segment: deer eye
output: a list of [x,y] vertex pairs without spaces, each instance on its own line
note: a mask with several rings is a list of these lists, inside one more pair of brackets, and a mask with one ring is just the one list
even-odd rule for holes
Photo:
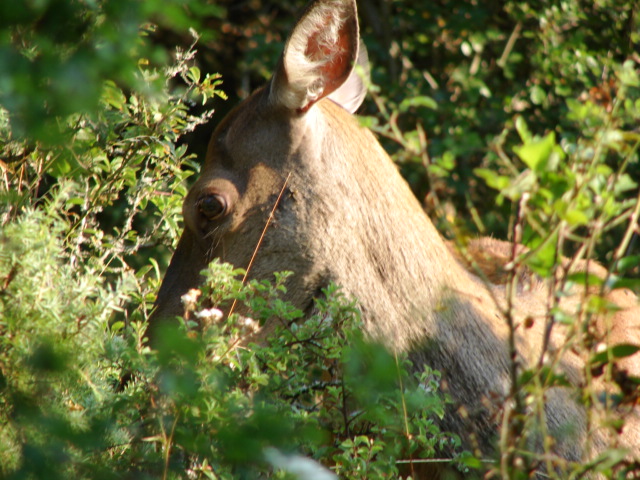
[[202,215],[209,220],[214,220],[219,218],[225,214],[227,210],[227,201],[223,196],[216,194],[209,194],[200,198],[197,203],[197,208]]

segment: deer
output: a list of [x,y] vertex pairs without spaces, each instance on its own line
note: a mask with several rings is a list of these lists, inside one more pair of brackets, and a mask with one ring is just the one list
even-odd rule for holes
[[[442,372],[443,385],[454,405],[439,423],[441,428],[459,435],[464,445],[472,436],[484,452],[492,451],[500,424],[500,412],[509,407],[513,363],[534,366],[546,349],[563,352],[558,367],[575,386],[582,382],[586,359],[579,353],[563,347],[567,334],[559,327],[545,333],[546,295],[533,273],[513,298],[511,328],[506,317],[506,282],[496,272],[512,258],[513,244],[488,238],[472,241],[470,262],[443,239],[396,166],[371,131],[361,126],[354,114],[365,98],[367,86],[355,65],[367,66],[366,52],[360,40],[355,0],[312,0],[293,28],[270,81],[245,99],[221,121],[212,134],[201,173],[185,197],[183,208],[184,229],[160,288],[150,323],[151,331],[167,319],[184,314],[180,296],[202,283],[201,273],[214,258],[246,269],[252,259],[250,278],[267,279],[276,271],[291,271],[284,299],[306,312],[312,312],[315,298],[332,282],[357,301],[367,338],[382,342],[389,351],[407,353],[416,368],[426,365]],[[553,450],[559,457],[576,462],[592,457],[615,441],[636,457],[640,451],[640,426],[635,409],[626,413],[629,420],[618,437],[592,431],[592,447],[585,447],[588,427],[584,408],[567,388],[559,386],[547,390],[545,410],[548,434],[557,439]],[[599,324],[609,344],[639,344],[640,308],[633,292],[617,290],[610,293],[621,309]],[[622,365],[631,375],[640,376],[640,361],[633,355]],[[259,334],[267,337],[273,328],[268,322]],[[515,351],[508,348],[511,334]],[[567,424],[573,434],[566,436]]]

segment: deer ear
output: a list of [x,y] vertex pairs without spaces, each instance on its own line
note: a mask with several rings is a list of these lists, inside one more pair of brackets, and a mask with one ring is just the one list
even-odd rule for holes
[[356,63],[356,68],[353,68],[348,78],[341,86],[327,97],[351,113],[355,113],[365,99],[370,81],[370,68],[367,50],[362,40],[360,40],[358,55]]
[[355,0],[315,0],[309,6],[294,28],[286,44],[285,49],[270,85],[269,96],[271,103],[304,113],[316,102],[337,90],[346,83],[352,73],[354,64],[358,58],[359,38],[356,5]]

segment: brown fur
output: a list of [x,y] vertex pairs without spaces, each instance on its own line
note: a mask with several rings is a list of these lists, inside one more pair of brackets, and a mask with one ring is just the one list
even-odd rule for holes
[[[487,238],[471,244],[471,254],[491,281],[487,283],[462,262],[440,236],[392,162],[373,135],[361,126],[349,113],[329,99],[358,57],[354,1],[342,0],[348,19],[335,27],[343,39],[314,51],[312,40],[305,51],[306,36],[340,20],[339,15],[328,17],[310,14],[318,4],[326,8],[329,0],[318,0],[312,3],[287,44],[295,46],[296,58],[286,52],[270,84],[246,99],[214,131],[202,173],[184,202],[185,229],[158,296],[157,309],[151,321],[181,313],[180,296],[200,282],[198,273],[214,257],[246,269],[277,196],[286,183],[285,193],[250,271],[253,278],[270,278],[274,271],[291,270],[286,299],[305,311],[311,311],[315,295],[331,281],[341,286],[346,294],[358,299],[367,334],[395,351],[408,352],[418,369],[425,364],[442,371],[445,386],[457,405],[441,423],[441,427],[459,434],[469,447],[474,437],[483,452],[491,451],[510,389],[509,329],[503,313],[506,305],[503,267],[511,258],[511,245]],[[548,432],[557,439],[556,453],[575,461],[591,454],[583,449],[587,425],[583,409],[574,402],[570,389],[555,387],[547,393],[545,409]],[[543,354],[547,293],[541,285],[521,289],[514,300],[516,339],[521,365],[536,365]],[[626,310],[600,323],[603,341],[638,343],[638,306],[636,297],[627,292],[610,292],[608,297]],[[576,385],[583,383],[584,359],[581,353],[564,348],[569,332],[561,327],[552,328],[548,349],[562,354],[557,367]],[[207,220],[198,205],[201,197],[215,193],[225,198],[230,208],[221,219]],[[330,64],[323,63],[317,71],[304,64],[304,78],[291,74],[302,51],[311,57],[326,53],[332,48],[341,51]],[[634,419],[621,434],[620,441],[636,454],[640,443]],[[612,441],[605,433],[593,435],[596,453]],[[559,434],[568,423],[574,427],[576,434],[563,440]],[[639,374],[635,357],[624,365]],[[290,103],[299,97],[297,109]],[[303,91],[314,93],[300,99]]]

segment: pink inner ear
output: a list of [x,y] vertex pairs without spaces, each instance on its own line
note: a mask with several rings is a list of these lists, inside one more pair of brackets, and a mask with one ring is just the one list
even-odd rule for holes
[[[326,23],[318,28],[314,34],[309,37],[305,54],[309,58],[315,61],[319,62],[318,73],[322,78],[324,82],[324,87],[321,95],[319,95],[316,101],[330,94],[342,85],[348,76],[352,68],[351,61],[351,53],[353,41],[351,37],[351,30],[348,22],[343,22],[335,40],[327,40],[323,34],[329,27],[332,22],[329,18]],[[311,102],[300,110],[306,112],[314,102]]]

